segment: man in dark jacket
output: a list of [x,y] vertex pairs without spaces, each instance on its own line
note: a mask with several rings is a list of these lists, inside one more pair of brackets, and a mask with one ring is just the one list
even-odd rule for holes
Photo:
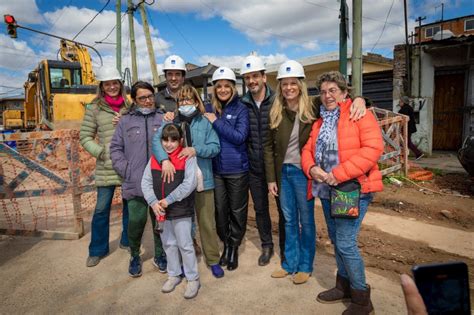
[[410,150],[415,154],[416,160],[418,160],[423,157],[424,154],[418,149],[416,145],[412,142],[411,138],[412,134],[416,132],[417,131],[415,117],[413,108],[411,107],[409,98],[407,96],[403,96],[400,100],[400,104],[401,110],[400,108],[399,113],[404,115],[409,116],[408,127],[408,132],[407,143]]
[[[154,107],[154,88],[148,83],[139,81],[132,86],[131,95],[134,104],[127,114],[123,114],[117,125],[110,146],[110,154],[113,167],[122,178],[122,197],[127,200],[129,211],[129,221],[128,228],[131,257],[129,267],[129,275],[134,278],[142,275],[142,263],[140,257],[141,240],[147,220],[147,212],[149,212],[154,227],[156,223],[155,215],[148,207],[141,189],[142,176],[146,166],[152,155],[152,139],[155,132],[162,126],[162,113]],[[166,272],[167,263],[160,237],[154,234],[155,250],[153,263],[162,273]]]
[[[253,55],[245,57],[241,70],[241,74],[248,90],[246,94],[241,98],[241,102],[247,106],[249,110],[249,121],[248,154],[250,170],[249,175],[249,182],[250,190],[254,206],[257,226],[262,246],[262,253],[258,260],[258,264],[261,266],[267,265],[274,253],[273,246],[271,222],[269,210],[268,189],[266,181],[264,164],[263,159],[263,143],[268,131],[268,122],[270,109],[272,105],[274,97],[274,93],[266,84],[265,66],[261,58]],[[281,260],[283,260],[284,244],[284,219],[279,206],[278,198],[276,198],[279,214],[279,238]]]
[[179,91],[183,85],[186,73],[186,66],[184,60],[180,57],[176,55],[171,55],[165,59],[163,67],[163,72],[164,70],[167,85],[165,89],[157,93],[155,97],[155,107],[166,112],[176,111],[176,97]]

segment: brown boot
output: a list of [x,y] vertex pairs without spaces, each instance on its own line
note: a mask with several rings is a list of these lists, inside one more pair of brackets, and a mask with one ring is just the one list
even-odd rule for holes
[[350,285],[349,280],[337,274],[336,281],[336,285],[334,288],[321,292],[317,297],[317,302],[329,304],[334,303],[345,301],[350,301]]
[[351,303],[347,309],[341,314],[345,315],[371,315],[375,314],[373,306],[370,297],[370,292],[371,290],[369,285],[366,290],[357,290],[352,288],[350,289],[351,295]]

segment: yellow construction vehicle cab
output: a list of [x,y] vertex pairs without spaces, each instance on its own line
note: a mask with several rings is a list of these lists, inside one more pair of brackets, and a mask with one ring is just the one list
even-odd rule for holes
[[36,68],[28,76],[28,80],[24,83],[25,93],[25,98],[23,118],[23,128],[28,129],[79,129],[85,112],[85,105],[94,98],[97,86],[92,67],[91,58],[86,48],[72,42],[61,40],[60,55],[62,60],[42,60]]
[[50,60],[44,60],[39,63],[37,68],[29,74],[28,80],[25,84],[24,126],[28,129],[39,127],[42,129],[78,129],[82,121],[85,110],[85,105],[95,97],[96,85],[83,85],[82,70],[80,62],[73,62]]

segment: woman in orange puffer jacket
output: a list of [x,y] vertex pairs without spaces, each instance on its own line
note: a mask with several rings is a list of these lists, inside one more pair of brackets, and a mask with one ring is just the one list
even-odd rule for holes
[[[373,197],[372,193],[383,189],[382,177],[378,169],[377,162],[383,151],[383,142],[380,129],[374,116],[370,113],[357,121],[349,121],[349,112],[352,101],[349,97],[349,88],[343,76],[338,72],[333,71],[321,75],[318,80],[318,86],[322,103],[321,108],[321,118],[314,122],[310,136],[302,152],[302,167],[306,176],[313,179],[311,192],[314,197],[320,197],[330,239],[334,243],[337,269],[336,287],[320,293],[317,300],[322,303],[332,303],[351,298],[351,303],[348,308],[343,314],[370,314],[374,311],[370,298],[370,288],[365,281],[365,270],[364,263],[357,246],[357,240],[362,220]],[[355,178],[360,184],[359,215],[358,219],[346,218],[331,218],[330,187]]]

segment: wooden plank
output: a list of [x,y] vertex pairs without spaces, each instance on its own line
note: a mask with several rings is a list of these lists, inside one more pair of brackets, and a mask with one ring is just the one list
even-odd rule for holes
[[76,232],[60,231],[40,230],[30,231],[32,230],[9,229],[0,229],[0,234],[6,235],[25,236],[34,237],[38,237],[46,239],[59,240],[77,240],[82,236]]
[[401,169],[402,167],[402,165],[398,164],[399,165],[395,165],[391,167],[381,170],[382,176],[389,175],[387,174],[393,173]]

